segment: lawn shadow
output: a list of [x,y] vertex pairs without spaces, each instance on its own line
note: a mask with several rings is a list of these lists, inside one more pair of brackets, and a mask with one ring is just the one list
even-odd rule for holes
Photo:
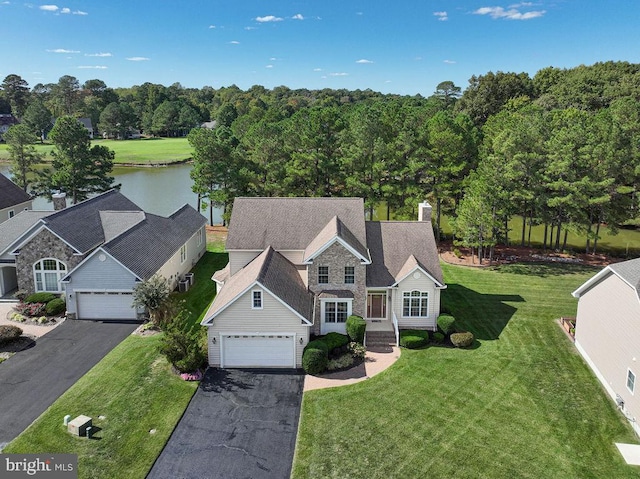
[[[501,333],[517,310],[518,309],[508,303],[525,301],[523,297],[516,295],[482,294],[458,284],[448,284],[447,288],[442,296],[443,309],[450,311],[455,318],[458,329],[463,329],[473,333],[476,339],[485,340],[497,340]],[[476,340],[470,349],[475,349],[480,345]]]
[[592,273],[600,268],[581,264],[556,263],[552,262],[533,262],[531,263],[518,263],[501,265],[492,267],[493,271],[500,273],[516,274],[521,275],[543,277],[560,276],[569,274],[584,273]]

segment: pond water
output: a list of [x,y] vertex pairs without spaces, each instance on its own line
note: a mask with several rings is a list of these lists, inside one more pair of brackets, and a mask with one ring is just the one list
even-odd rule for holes
[[[126,167],[115,167],[113,173],[116,184],[120,183],[122,193],[147,212],[163,216],[168,216],[186,203],[197,209],[197,195],[191,191],[192,181],[189,175],[191,167],[188,163],[164,167],[146,167],[142,168]],[[34,210],[53,210],[52,203],[43,198],[35,198],[34,203]],[[214,209],[214,223],[222,223],[221,209]],[[0,173],[8,176],[9,164],[0,162]],[[208,217],[208,211],[203,211],[204,215]]]

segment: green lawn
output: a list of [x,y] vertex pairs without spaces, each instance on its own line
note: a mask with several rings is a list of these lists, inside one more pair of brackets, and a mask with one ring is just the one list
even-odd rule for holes
[[[161,334],[149,337],[131,336],[127,338],[64,394],[24,432],[4,449],[5,453],[74,453],[79,455],[79,478],[144,478],[152,466],[181,417],[197,387],[196,383],[183,381],[171,371],[170,365],[158,351]],[[212,273],[226,264],[226,254],[207,252],[195,268],[196,278],[194,286],[189,292],[178,295],[188,312],[188,325],[194,328],[215,295],[215,284],[210,280]],[[99,430],[94,440],[73,437],[66,433],[61,420],[67,413],[74,417],[80,414],[90,415]]]
[[[182,161],[192,158],[192,150],[186,138],[151,138],[147,139],[125,140],[94,140],[92,144],[104,145],[115,152],[115,164],[131,164],[144,165],[158,163],[164,164]],[[51,160],[50,152],[53,148],[52,144],[36,145],[35,146],[38,151],[44,155],[46,162]],[[6,144],[0,144],[0,161],[9,161],[9,156]]]
[[474,349],[462,350],[434,347],[418,350],[403,350],[400,360],[387,371],[367,381],[350,386],[305,393],[292,477],[355,478],[564,478],[640,478],[640,470],[625,464],[613,442],[638,442],[636,437],[554,320],[560,316],[575,314],[576,303],[569,293],[593,274],[594,270],[574,265],[509,265],[497,270],[482,270],[444,265],[447,287],[442,301],[458,318],[461,326],[473,332],[477,339]]

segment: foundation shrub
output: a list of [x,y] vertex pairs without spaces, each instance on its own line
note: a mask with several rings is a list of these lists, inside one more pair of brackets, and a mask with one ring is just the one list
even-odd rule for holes
[[428,343],[429,339],[429,335],[428,331],[420,330],[404,330],[400,332],[400,346],[409,349],[414,349],[419,348],[424,346]]
[[474,341],[474,335],[470,332],[458,332],[451,334],[450,339],[453,345],[458,348],[467,348],[471,346]]
[[366,322],[361,316],[352,315],[347,318],[346,325],[346,329],[348,337],[353,341],[357,342],[361,344],[364,342],[364,339],[366,327]]

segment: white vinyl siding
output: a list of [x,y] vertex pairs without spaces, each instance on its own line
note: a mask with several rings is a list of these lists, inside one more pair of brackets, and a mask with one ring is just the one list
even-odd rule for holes
[[635,385],[635,381],[636,377],[634,373],[629,369],[627,371],[627,381],[626,386],[627,384],[627,388],[632,394],[634,393]]
[[11,206],[7,208],[0,209],[0,223],[4,222],[10,218],[9,213],[10,211],[19,212],[32,209],[32,200]]
[[156,272],[168,280],[172,288],[176,288],[178,280],[182,278],[184,274],[190,271],[195,265],[204,253],[206,246],[205,242],[198,247],[199,229],[188,241],[185,246],[186,248],[186,256],[185,261],[181,261],[182,247]]
[[627,370],[633,367],[640,358],[640,302],[636,291],[616,275],[611,274],[592,287],[580,297],[577,309],[576,346],[591,366],[613,399],[618,395],[622,396],[627,414],[640,421],[640,398],[631,393],[627,387]]
[[230,276],[232,276],[235,274],[259,255],[262,251],[255,250],[257,251],[229,251]]
[[[213,325],[208,327],[208,342],[209,362],[211,366],[220,366],[220,335],[226,333],[240,333],[245,332],[251,334],[269,334],[286,333],[295,334],[296,358],[296,366],[301,368],[302,354],[303,350],[308,341],[310,326],[303,324],[302,320],[276,298],[262,289],[263,308],[259,310],[252,309],[252,292],[256,289],[248,291],[238,298],[223,311],[214,318]],[[212,342],[215,337],[217,342]],[[301,337],[303,341],[301,345],[300,341]]]
[[[429,277],[420,272],[420,278],[415,278],[413,273],[399,283],[398,287],[393,288],[391,301],[393,310],[398,320],[399,327],[403,329],[427,329],[434,330],[437,328],[436,323],[440,307],[440,291]],[[404,293],[414,291],[426,292],[428,295],[428,308],[426,317],[405,317],[404,312]]]

